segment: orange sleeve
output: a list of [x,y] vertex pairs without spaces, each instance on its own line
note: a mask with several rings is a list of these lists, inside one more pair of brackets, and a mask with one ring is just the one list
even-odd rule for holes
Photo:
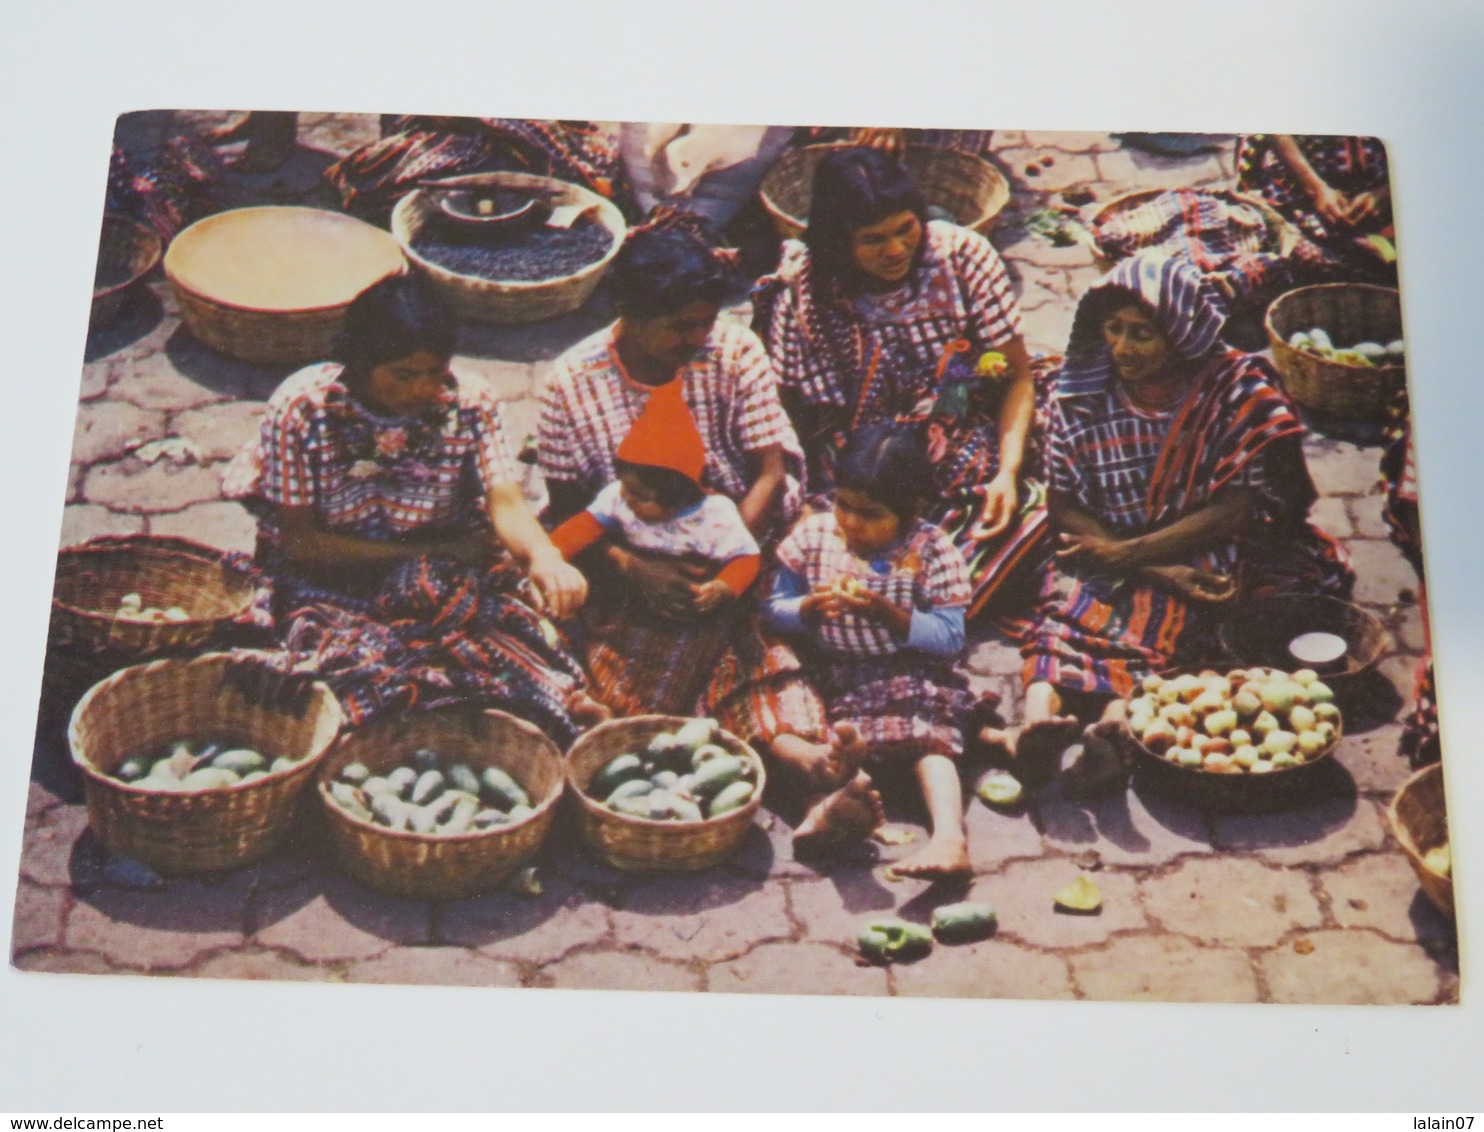
[[740,556],[727,562],[717,574],[717,578],[727,584],[734,594],[741,596],[753,583],[759,574],[762,560],[760,555],[753,554]]
[[569,562],[602,538],[606,530],[590,512],[582,511],[560,524],[551,534],[552,542],[565,559]]

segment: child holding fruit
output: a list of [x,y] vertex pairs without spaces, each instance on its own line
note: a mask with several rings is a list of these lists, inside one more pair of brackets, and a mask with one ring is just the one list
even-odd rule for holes
[[[969,867],[956,757],[963,751],[962,720],[973,703],[965,679],[951,668],[965,641],[965,611],[972,596],[962,555],[939,527],[922,519],[924,486],[929,482],[922,436],[915,426],[892,422],[867,427],[848,440],[835,467],[834,508],[802,518],[777,550],[778,568],[765,614],[772,628],[804,639],[803,656],[833,722],[850,724],[864,738],[869,758],[906,757],[913,760],[929,813],[932,834],[926,847],[894,868],[902,875],[935,878],[963,874]],[[830,839],[838,822],[828,799],[816,806],[796,833],[797,844]]]

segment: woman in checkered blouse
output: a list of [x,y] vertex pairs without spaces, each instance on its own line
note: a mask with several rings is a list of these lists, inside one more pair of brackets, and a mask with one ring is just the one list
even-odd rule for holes
[[[925,200],[898,160],[876,148],[847,148],[824,158],[815,173],[810,220],[802,240],[787,243],[777,272],[757,284],[754,322],[778,370],[784,400],[809,456],[807,494],[827,498],[832,485],[831,462],[848,435],[869,423],[906,417],[931,418],[931,474],[934,492],[927,517],[946,531],[967,561],[974,590],[969,615],[985,609],[1021,565],[1032,566],[1042,558],[1047,530],[1043,491],[1029,474],[1036,391],[1031,364],[1021,336],[1021,316],[1004,265],[989,242],[968,229],[928,218]],[[950,361],[965,375],[944,373]]]
[[1303,427],[1267,361],[1226,347],[1220,338],[1225,317],[1200,273],[1185,260],[1145,252],[1122,262],[1079,302],[1064,362],[1053,390],[1047,452],[1051,520],[1058,539],[1054,569],[1047,574],[1034,640],[1025,646],[1026,723],[1013,746],[1020,776],[1045,777],[1077,735],[1076,714],[1106,717],[1083,733],[1081,755],[1069,764],[1068,786],[1093,789],[1117,778],[1123,732],[1113,717],[1121,701],[1147,674],[1216,656],[1213,629],[1234,600],[1280,589],[1346,595],[1354,581],[1339,544],[1308,523],[1308,513],[1317,496],[1302,454]]
[[237,458],[227,476],[227,494],[244,500],[260,518],[258,560],[273,580],[274,617],[284,643],[283,664],[320,675],[333,687],[353,726],[390,711],[471,700],[487,702],[536,723],[564,745],[576,737],[582,721],[603,714],[585,695],[583,671],[541,614],[570,617],[586,598],[586,579],[564,561],[527,507],[490,390],[449,370],[455,331],[450,316],[408,278],[397,276],[374,285],[350,304],[336,362],[313,365],[287,378],[269,400],[258,443]]

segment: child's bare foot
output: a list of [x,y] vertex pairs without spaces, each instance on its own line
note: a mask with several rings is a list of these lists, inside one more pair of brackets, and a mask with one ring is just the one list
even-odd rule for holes
[[866,744],[856,728],[848,723],[838,723],[832,726],[830,735],[825,742],[815,743],[793,734],[778,735],[771,744],[774,755],[793,770],[808,788],[816,792],[833,791],[850,782],[864,760],[867,750]]
[[806,852],[849,841],[864,840],[885,822],[884,803],[866,773],[858,771],[849,783],[828,795],[813,806],[795,831],[793,842],[796,851],[802,850]]
[[920,879],[941,880],[964,876],[972,871],[965,838],[959,832],[946,836],[934,835],[924,847],[916,853],[890,866],[891,872],[901,876]]
[[1013,735],[1008,729],[988,726],[984,726],[978,731],[977,736],[981,755],[995,766],[1008,766],[1013,762],[1015,746]]
[[1013,769],[1017,777],[1028,786],[1040,785],[1051,780],[1058,768],[1061,755],[1077,738],[1081,725],[1074,716],[1053,716],[1048,719],[1027,723],[1016,737]]

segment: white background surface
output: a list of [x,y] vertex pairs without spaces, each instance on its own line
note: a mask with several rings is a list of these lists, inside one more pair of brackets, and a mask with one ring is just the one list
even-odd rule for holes
[[1331,1109],[1463,1111],[1481,1104],[1478,924],[1484,911],[1484,767],[1474,739],[1484,731],[1479,580],[1484,382],[1481,209],[1484,185],[1484,4],[1353,0],[959,3],[652,3],[337,2],[13,4],[0,13],[0,381],[0,721],[0,942],[7,941],[51,585],[113,119],[122,111],[155,107],[234,107],[577,118],[1376,134],[1389,142],[1402,248],[1403,289],[1463,934],[1463,1005],[1456,1008],[1207,1007],[385,988],[29,975],[0,968],[0,1112],[629,1107],[1115,1109]]

